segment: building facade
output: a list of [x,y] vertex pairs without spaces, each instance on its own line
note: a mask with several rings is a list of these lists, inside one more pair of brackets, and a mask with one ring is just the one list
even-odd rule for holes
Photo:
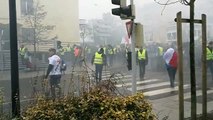
[[[46,44],[50,44],[54,45],[55,39],[56,38],[62,42],[62,46],[68,43],[74,43],[72,44],[80,42],[79,27],[79,16],[78,1],[76,0],[51,0],[51,2],[48,0],[16,0],[17,21],[18,37],[19,44],[25,44],[31,49],[29,50],[33,50],[32,42],[27,42],[28,40],[30,41],[34,41],[33,32],[35,31],[34,27],[29,25],[30,24],[26,24],[26,18],[27,16],[31,16],[31,17],[35,15],[36,9],[39,13],[39,7],[42,7],[43,9],[40,13],[46,13],[45,17],[41,19],[40,23],[46,27],[45,29],[49,30],[49,31],[45,36],[47,37],[44,39],[39,39],[35,42],[40,42],[42,43],[38,43],[41,49],[39,50],[45,50]],[[7,0],[1,0],[0,3],[1,7],[0,8],[0,34],[1,46],[1,50],[10,50],[8,49],[9,37],[9,1]],[[42,41],[47,41],[43,44]],[[47,46],[50,47],[51,45]]]

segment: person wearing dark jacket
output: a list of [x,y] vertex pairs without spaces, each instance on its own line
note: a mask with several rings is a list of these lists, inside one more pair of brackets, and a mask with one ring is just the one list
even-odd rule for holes
[[175,82],[175,77],[177,69],[178,63],[178,58],[177,53],[174,48],[170,47],[170,49],[169,47],[163,55],[163,58],[165,62],[166,68],[167,69],[170,81],[170,85],[173,89],[175,87],[175,83],[174,80]]
[[92,65],[95,64],[95,73],[96,83],[99,83],[100,82],[102,78],[102,74],[103,66],[106,65],[106,55],[104,53],[104,49],[102,48],[100,48],[98,52],[97,52],[93,55],[91,63]]
[[145,71],[145,67],[148,63],[148,55],[147,50],[142,47],[137,51],[136,56],[137,63],[139,66],[139,72],[140,80],[143,80],[144,79]]

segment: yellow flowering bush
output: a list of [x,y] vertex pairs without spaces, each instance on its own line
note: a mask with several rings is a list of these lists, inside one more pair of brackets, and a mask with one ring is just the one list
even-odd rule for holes
[[147,101],[144,99],[144,95],[141,93],[137,93],[136,95],[130,96],[120,96],[113,94],[110,90],[106,90],[106,87],[99,87],[101,86],[93,88],[89,91],[91,92],[85,93],[79,97],[65,97],[61,99],[58,99],[54,101],[52,100],[46,100],[43,98],[39,98],[37,102],[32,106],[27,108],[27,110],[23,112],[22,117],[21,119],[26,120],[39,120],[37,119],[46,120],[155,120],[156,118],[155,114],[153,113],[151,104]]

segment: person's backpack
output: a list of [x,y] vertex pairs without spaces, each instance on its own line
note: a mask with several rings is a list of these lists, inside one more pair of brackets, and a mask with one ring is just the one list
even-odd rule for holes
[[64,61],[65,60],[62,60],[61,65],[61,71],[66,71],[67,67],[67,66]]

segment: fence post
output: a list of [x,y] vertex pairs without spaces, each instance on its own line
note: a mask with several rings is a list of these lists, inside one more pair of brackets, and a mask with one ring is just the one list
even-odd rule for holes
[[178,12],[177,15],[177,37],[178,53],[178,63],[179,61],[178,66],[179,82],[178,86],[179,88],[179,120],[183,120],[184,118],[184,98],[183,91],[184,93],[183,88],[183,57],[182,42],[182,24],[181,19],[182,15],[181,12]]

